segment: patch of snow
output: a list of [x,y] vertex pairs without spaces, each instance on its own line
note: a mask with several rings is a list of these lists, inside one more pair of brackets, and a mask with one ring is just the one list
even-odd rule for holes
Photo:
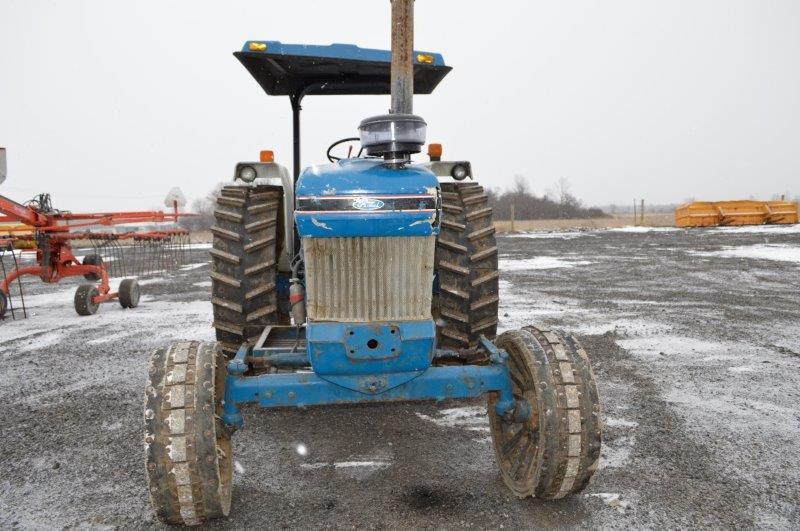
[[648,336],[656,334],[667,334],[672,330],[669,326],[661,322],[644,319],[622,317],[618,314],[606,312],[605,313],[585,311],[578,322],[565,324],[559,327],[570,332],[585,335],[600,335],[611,332],[625,338]]
[[704,252],[698,251],[690,251],[690,254],[707,257],[740,258],[745,258],[767,260],[787,262],[800,263],[800,246],[781,244],[759,244],[755,245],[734,247],[727,247],[717,251]]
[[97,345],[109,343],[115,343],[123,339],[132,335],[132,333],[122,332],[107,335],[87,341],[86,343],[90,345]]
[[334,462],[333,465],[334,468],[350,468],[357,467],[380,468],[385,468],[391,465],[391,462],[387,460],[371,460],[367,461],[348,461]]
[[155,284],[161,284],[169,282],[171,280],[164,277],[155,277],[146,279],[138,280],[138,284],[141,286]]
[[332,467],[332,463],[324,462],[317,462],[313,463],[301,463],[299,466],[304,469],[310,469],[310,470],[323,468]]
[[509,238],[518,238],[541,239],[571,239],[589,235],[588,233],[575,231],[557,231],[537,232],[532,232],[516,233],[504,235]]
[[[178,301],[154,300],[148,296],[143,296],[140,305],[134,309],[125,310],[115,301],[101,305],[96,315],[79,317],[73,309],[74,286],[41,294],[26,296],[28,319],[6,320],[2,324],[4,342],[0,345],[0,354],[11,356],[40,349],[55,348],[62,342],[75,341],[78,334],[83,342],[87,334],[97,333],[91,344],[102,344],[133,336],[147,348],[183,339],[214,341],[212,305],[206,299],[188,302]],[[112,281],[112,290],[116,287]]]
[[442,409],[434,416],[430,416],[416,411],[416,414],[419,418],[433,423],[441,427],[452,428],[460,428],[472,431],[489,432],[488,417],[487,412],[485,407],[477,406],[468,406],[454,408]]
[[584,265],[590,265],[592,262],[581,260],[566,260],[561,258],[544,256],[522,259],[501,259],[499,262],[499,269],[502,271],[515,271],[538,270],[562,268],[571,268]]
[[[665,395],[667,402],[681,406],[680,410],[693,413],[710,414],[717,416],[723,416],[731,426],[736,425],[745,426],[756,417],[769,424],[773,430],[783,430],[787,432],[798,433],[796,423],[783,421],[796,417],[795,409],[755,399],[741,399],[731,395],[719,395],[715,397],[701,396],[687,390],[673,389]],[[784,419],[771,418],[780,416]]]
[[26,344],[19,345],[14,348],[15,353],[24,353],[47,348],[57,345],[64,339],[65,335],[61,330],[56,329],[56,330],[39,335]]
[[192,285],[198,287],[211,287],[212,285],[212,281],[208,280],[206,281],[202,281],[193,283]]
[[392,463],[391,459],[381,458],[372,458],[365,460],[335,461],[325,462],[327,461],[308,463],[301,463],[300,468],[311,470],[321,469],[325,468],[342,469],[364,468],[369,469],[380,469],[389,467]]
[[592,493],[585,496],[599,497],[606,505],[615,509],[621,513],[625,513],[625,512],[629,506],[629,502],[622,500],[620,493]]
[[637,422],[615,417],[609,416],[605,416],[603,422],[605,426],[611,427],[630,428],[634,428],[638,426]]
[[211,264],[207,261],[203,261],[203,262],[188,264],[180,267],[180,270],[184,271],[196,269]]
[[666,355],[674,356],[689,355],[699,360],[705,355],[734,352],[735,344],[728,344],[720,342],[708,341],[680,335],[658,335],[649,335],[645,337],[635,337],[618,340],[619,345],[635,354],[656,355],[662,352]]
[[671,232],[681,230],[683,230],[675,227],[660,227],[638,226],[624,226],[626,227],[612,228],[606,230],[610,232],[635,233],[662,232]]
[[599,465],[599,469],[610,468],[620,468],[624,466],[629,459],[635,443],[635,436],[624,436],[613,439],[612,441],[604,440],[601,451],[601,457]]
[[716,227],[711,231],[729,234],[769,234],[773,235],[790,234],[800,234],[800,224],[793,224],[791,225],[756,225],[729,227]]
[[738,366],[736,367],[732,367],[728,368],[728,371],[735,374],[744,373],[748,373],[753,372],[757,370],[755,367],[751,366]]

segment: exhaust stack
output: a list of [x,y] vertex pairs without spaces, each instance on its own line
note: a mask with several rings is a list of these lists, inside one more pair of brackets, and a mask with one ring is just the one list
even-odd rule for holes
[[420,117],[413,114],[414,72],[413,41],[413,14],[414,0],[391,0],[391,49],[390,82],[391,104],[389,114],[371,117],[363,120],[359,126],[361,142],[368,155],[383,157],[385,164],[400,168],[410,161],[410,155],[421,151],[425,141],[427,123]]
[[414,22],[413,18],[414,0],[391,0],[391,51],[392,55],[391,62],[391,114],[413,114],[414,75],[413,68],[413,56]]

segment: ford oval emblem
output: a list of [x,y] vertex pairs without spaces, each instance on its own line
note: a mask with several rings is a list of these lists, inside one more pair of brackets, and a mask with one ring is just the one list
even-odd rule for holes
[[362,197],[363,198],[358,198],[353,201],[352,207],[358,210],[368,211],[372,211],[380,209],[384,206],[385,203],[379,199]]

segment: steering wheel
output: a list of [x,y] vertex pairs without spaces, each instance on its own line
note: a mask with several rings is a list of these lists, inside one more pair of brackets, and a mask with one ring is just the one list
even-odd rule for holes
[[[347,142],[360,141],[360,137],[349,137],[337,141],[331,144],[328,148],[326,154],[327,157],[330,162],[335,162],[343,159],[342,157],[338,157],[331,154],[332,150],[339,145],[343,144]],[[356,157],[360,157],[363,151],[363,147],[361,147],[357,153]]]

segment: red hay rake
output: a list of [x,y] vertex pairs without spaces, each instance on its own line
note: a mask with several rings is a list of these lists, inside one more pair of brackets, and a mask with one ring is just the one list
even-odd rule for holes
[[[22,205],[0,194],[0,232],[8,235],[0,238],[0,260],[3,279],[0,283],[0,320],[9,309],[13,319],[19,310],[27,317],[21,280],[21,276],[38,276],[44,283],[58,283],[62,278],[80,276],[99,285],[83,284],[76,290],[75,307],[79,315],[95,314],[100,303],[117,299],[125,309],[138,306],[139,292],[138,282],[133,278],[123,279],[117,292],[110,291],[109,276],[137,276],[176,269],[185,262],[189,236],[187,230],[180,228],[146,231],[104,232],[100,228],[134,224],[141,225],[176,223],[179,218],[192,215],[178,212],[179,203],[183,202],[179,192],[170,192],[172,212],[154,211],[83,213],[74,213],[53,208],[49,194],[41,194]],[[35,253],[35,265],[23,265],[22,252]],[[15,309],[11,295],[11,286],[16,282],[20,303]],[[80,261],[73,252],[73,242],[78,250],[88,250]]]

